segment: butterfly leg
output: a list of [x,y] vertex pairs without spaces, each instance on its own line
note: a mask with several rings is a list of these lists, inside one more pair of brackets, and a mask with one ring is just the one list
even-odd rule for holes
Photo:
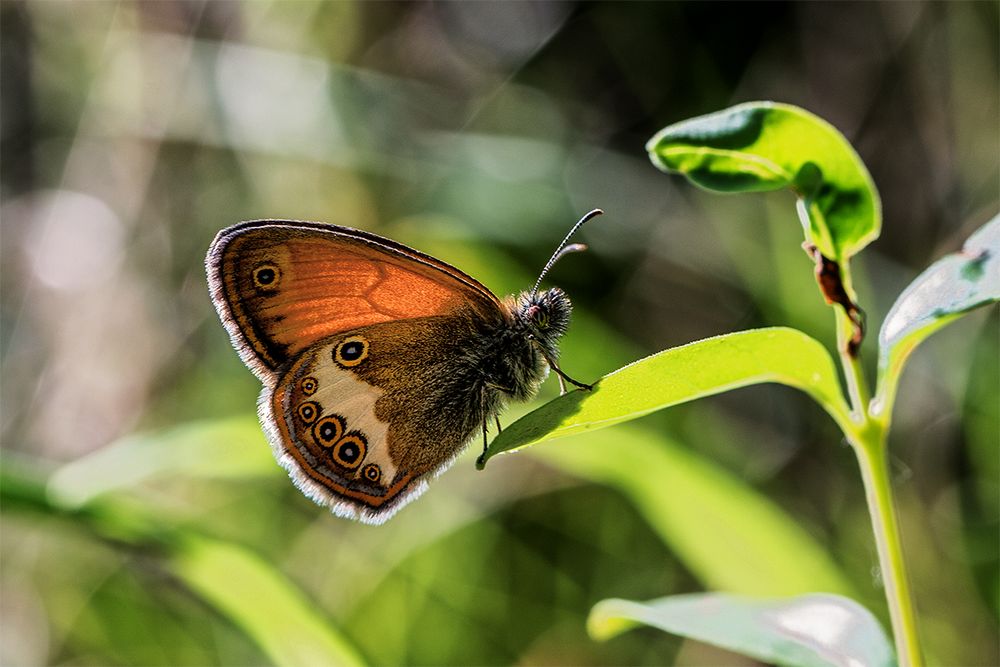
[[548,365],[559,377],[561,393],[565,394],[565,382],[568,382],[576,387],[586,390],[592,390],[594,385],[585,384],[575,380],[563,372],[549,355],[542,349],[542,353]]
[[[485,456],[488,446],[488,419],[489,415],[487,409],[486,411],[484,406],[482,423],[483,443],[483,454],[479,457],[481,461]],[[481,405],[486,406],[486,398],[487,386],[483,385],[481,389]],[[498,423],[498,431],[499,429],[499,421]]]
[[561,379],[566,381],[578,388],[589,391],[593,389],[594,385],[582,383],[573,379],[556,366],[551,364],[551,367]]
[[502,431],[502,430],[499,418],[497,414],[494,415],[495,422],[497,429],[498,434],[503,432]]

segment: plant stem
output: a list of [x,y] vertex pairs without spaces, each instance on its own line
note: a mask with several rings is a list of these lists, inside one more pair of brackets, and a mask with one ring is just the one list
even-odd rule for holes
[[867,408],[870,398],[870,394],[859,357],[852,356],[848,350],[848,343],[853,333],[853,324],[842,308],[838,306],[836,318],[837,344],[848,390],[850,403],[852,410],[852,415],[857,423],[862,424],[867,418]]
[[[854,324],[842,306],[835,306],[838,350],[848,391],[854,425],[846,434],[856,453],[861,471],[878,554],[881,574],[890,615],[898,662],[901,667],[922,667],[923,661],[918,638],[915,612],[906,571],[888,464],[887,439],[890,417],[887,413],[877,418],[870,413],[871,396],[859,355],[850,353],[848,343],[852,338]],[[845,261],[841,267],[844,286],[851,299],[855,299],[851,283],[849,266]]]
[[905,567],[898,523],[889,473],[885,431],[881,426],[869,421],[867,429],[848,435],[857,455],[863,479],[870,516],[875,537],[883,582],[891,619],[898,660],[901,667],[921,667],[923,663],[917,632],[916,618]]

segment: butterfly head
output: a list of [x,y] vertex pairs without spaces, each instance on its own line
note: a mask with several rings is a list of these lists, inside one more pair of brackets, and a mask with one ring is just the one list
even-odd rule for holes
[[567,331],[572,307],[568,296],[558,287],[539,292],[539,287],[545,276],[558,260],[568,254],[585,250],[586,246],[582,244],[569,244],[570,239],[586,222],[603,213],[601,209],[594,209],[583,216],[570,230],[553,254],[542,270],[532,290],[521,294],[516,301],[513,311],[520,327],[535,341],[539,344],[548,359],[555,359],[558,355],[557,341]]
[[517,297],[513,312],[518,325],[553,359],[558,355],[557,341],[568,329],[572,307],[568,296],[560,288],[553,288],[538,292],[523,292]]
[[504,355],[508,370],[502,376],[510,379],[501,383],[510,385],[519,390],[513,393],[521,400],[529,399],[548,372],[547,363],[559,358],[559,339],[569,327],[570,312],[573,308],[566,293],[557,287],[540,292],[522,292],[515,297],[508,297],[507,306],[514,321],[512,329],[514,349],[523,350],[523,355],[519,353]]

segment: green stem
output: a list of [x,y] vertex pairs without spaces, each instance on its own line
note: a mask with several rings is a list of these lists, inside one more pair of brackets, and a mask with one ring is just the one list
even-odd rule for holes
[[[922,667],[923,661],[917,631],[916,616],[908,582],[888,465],[887,438],[890,417],[887,413],[876,417],[871,414],[871,396],[859,355],[850,353],[849,344],[855,327],[842,306],[835,306],[838,348],[849,396],[854,426],[845,432],[856,453],[861,471],[891,620],[898,661],[901,667]],[[851,283],[849,266],[845,261],[841,267],[844,286],[851,299],[855,299]]]
[[867,430],[848,435],[857,455],[863,479],[869,511],[876,542],[881,572],[890,613],[898,660],[901,667],[921,667],[923,663],[917,631],[916,617],[905,566],[898,522],[891,485],[884,428],[869,421]]
[[853,334],[853,323],[841,307],[837,306],[836,311],[837,344],[848,390],[853,419],[859,424],[865,423],[870,394],[859,357],[850,355],[848,344]]

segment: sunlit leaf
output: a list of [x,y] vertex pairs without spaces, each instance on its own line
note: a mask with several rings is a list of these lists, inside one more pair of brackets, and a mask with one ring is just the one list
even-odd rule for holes
[[849,594],[852,588],[822,545],[765,495],[693,452],[644,429],[629,426],[579,436],[562,444],[532,449],[532,454],[577,476],[613,487],[625,495],[691,572],[709,587],[730,592],[759,595],[793,595],[818,591]]
[[941,328],[971,310],[1000,300],[1000,214],[968,238],[961,252],[951,254],[937,261],[917,277],[903,292],[888,313],[879,334],[879,390],[873,413],[882,414],[891,407],[900,374],[907,358],[922,341]]
[[824,120],[798,107],[770,102],[751,102],[668,126],[655,135],[646,146],[653,164],[665,171],[679,172],[701,187],[718,192],[754,192],[789,188],[799,196],[806,213],[809,240],[829,259],[843,260],[856,253],[879,235],[881,224],[880,200],[869,173],[856,153],[841,133]]
[[481,459],[482,463],[498,453],[519,448],[532,443],[614,425],[680,403],[750,385],[769,382],[781,383],[803,390],[820,403],[838,422],[846,424],[848,411],[840,391],[836,372],[828,352],[821,344],[798,330],[777,327],[740,332],[711,338],[661,352],[624,367],[602,378],[591,391],[575,391],[559,397],[513,423],[494,439]]
[[277,665],[292,667],[303,665],[359,665],[364,664],[355,649],[317,611],[316,606],[269,564],[238,545],[192,535],[186,537],[167,560],[167,567],[198,594],[251,636]]
[[68,505],[80,505],[101,494],[133,486],[153,477],[170,474],[219,478],[238,478],[280,473],[257,421],[252,418],[231,418],[188,423],[164,431],[127,437],[63,466],[51,478],[48,491]]
[[602,601],[593,608],[587,627],[594,638],[607,639],[638,625],[643,624],[730,650],[766,663],[799,667],[890,667],[896,664],[890,643],[878,622],[869,611],[852,600],[835,595],[811,595],[779,600],[758,600],[724,594],[700,594],[667,597],[645,603],[616,599]]

